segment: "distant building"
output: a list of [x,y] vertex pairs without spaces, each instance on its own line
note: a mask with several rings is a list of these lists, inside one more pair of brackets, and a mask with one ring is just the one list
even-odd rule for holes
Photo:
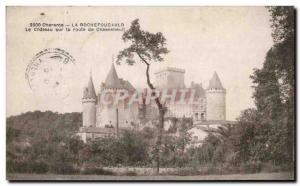
[[[125,99],[116,104],[103,104],[101,101],[101,97],[103,93],[111,92],[112,96],[115,91],[120,90],[128,91],[132,95],[136,90],[132,84],[126,80],[119,78],[114,65],[112,64],[110,71],[109,71],[105,80],[100,86],[100,92],[96,94],[92,77],[90,76],[87,86],[84,88],[82,101],[83,111],[82,115],[83,119],[83,124],[78,133],[85,142],[89,138],[93,139],[104,136],[117,135],[124,129],[131,128],[141,125],[141,121],[147,121],[157,119],[158,112],[154,100],[147,105],[143,99],[143,104],[134,103],[129,105],[129,99]],[[178,89],[184,89],[189,93],[194,92],[195,101],[188,103],[175,103],[168,101],[165,102],[165,106],[167,107],[166,118],[192,118],[195,126],[208,121],[226,121],[226,91],[221,82],[216,72],[213,75],[206,90],[203,88],[201,83],[191,83],[190,87],[186,87],[184,78],[185,70],[181,69],[168,67],[155,73],[156,84],[156,89],[160,91]]]
[[190,130],[189,128],[188,132],[191,136],[191,141],[190,146],[197,147],[202,145],[204,140],[208,135],[209,132],[215,132],[218,128],[219,127],[223,125],[233,125],[237,123],[234,121],[216,120],[208,120],[200,123],[194,124],[194,125]]

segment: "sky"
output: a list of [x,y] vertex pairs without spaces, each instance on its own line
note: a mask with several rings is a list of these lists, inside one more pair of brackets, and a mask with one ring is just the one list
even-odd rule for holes
[[[188,87],[191,82],[202,83],[205,89],[208,85],[209,80],[216,70],[227,92],[226,101],[226,119],[235,120],[243,110],[254,106],[252,82],[249,76],[253,73],[253,69],[262,67],[266,53],[272,45],[271,31],[268,11],[263,7],[8,7],[7,12],[7,63],[6,67],[7,83],[7,116],[15,115],[29,111],[39,110],[43,111],[48,110],[59,112],[81,112],[82,108],[81,100],[83,89],[87,84],[91,71],[96,92],[100,91],[101,82],[105,81],[106,76],[111,66],[113,56],[117,55],[119,51],[126,47],[121,38],[123,32],[25,32],[25,28],[31,23],[58,23],[71,24],[77,22],[118,22],[124,23],[125,29],[129,28],[131,21],[139,17],[141,29],[154,33],[161,31],[167,40],[167,47],[170,51],[163,62],[154,64],[150,70],[152,80],[155,84],[153,73],[165,67],[175,67],[185,69],[185,83]],[[54,66],[63,70],[45,84],[42,71],[35,78],[34,88],[30,87],[25,77],[26,68],[37,53],[48,48],[59,48],[67,52],[74,58],[75,62],[61,67]],[[133,85],[138,88],[146,87],[145,66],[141,64],[130,66],[122,64],[116,67],[119,77],[128,80]],[[57,77],[60,84],[50,84],[56,82]]]

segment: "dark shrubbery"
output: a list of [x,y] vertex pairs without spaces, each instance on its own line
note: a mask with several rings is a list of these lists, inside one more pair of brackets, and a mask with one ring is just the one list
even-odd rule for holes
[[40,161],[42,162],[30,161],[21,162],[23,161],[16,162],[12,161],[7,161],[7,170],[8,172],[19,173],[28,173],[43,174],[47,173],[49,171],[49,167],[47,163]]
[[[53,117],[56,122],[60,123],[58,118],[68,118],[67,121],[81,121],[78,114],[74,114],[75,120],[70,116],[65,116],[61,115],[37,112],[39,117],[33,117],[34,113],[22,115],[27,119],[20,120],[18,117],[8,119],[9,128],[8,133],[10,141],[7,142],[7,172],[12,173],[30,173],[43,174],[47,173],[62,174],[93,174],[112,175],[113,173],[98,167],[120,167],[124,166],[139,167],[153,167],[153,149],[155,142],[155,129],[148,127],[141,131],[126,130],[119,138],[104,138],[91,141],[85,144],[77,137],[71,135],[70,130],[75,132],[75,128],[71,127],[60,128],[62,127],[51,123],[49,118]],[[283,170],[289,171],[292,169],[286,164],[277,164],[281,162],[274,157],[279,151],[275,144],[276,149],[263,149],[267,146],[258,146],[253,144],[262,144],[263,140],[268,139],[269,131],[269,127],[257,125],[254,121],[256,121],[256,113],[252,110],[246,110],[240,118],[240,123],[234,126],[229,125],[221,127],[207,136],[201,147],[186,149],[191,137],[186,131],[190,125],[181,125],[180,120],[176,121],[178,126],[174,129],[179,130],[179,135],[175,137],[174,133],[166,131],[164,135],[161,150],[161,167],[174,168],[179,168],[178,171],[171,174],[184,175],[211,174],[246,173],[254,173],[262,171],[267,172],[277,172]],[[23,122],[28,123],[32,123],[28,118],[42,122],[48,121],[49,126],[45,124],[31,125],[35,129],[30,132],[18,129]],[[135,173],[129,171],[128,175],[134,175]],[[265,138],[257,138],[262,135]],[[282,135],[284,134],[278,133],[275,135]],[[48,134],[44,131],[50,131]],[[43,117],[47,117],[46,121]]]
[[137,173],[132,171],[129,171],[123,174],[121,175],[128,176],[137,176]]
[[47,163],[43,161],[38,161],[40,162],[36,162],[32,165],[32,169],[34,173],[41,174],[47,173],[49,171],[49,167]]
[[256,162],[252,161],[250,162],[246,162],[241,164],[240,167],[240,173],[256,173],[261,172],[262,168],[262,163],[260,162]]
[[55,163],[52,168],[52,172],[58,174],[77,174],[81,171],[78,168],[74,167],[75,166],[71,163],[66,163],[58,162],[60,163]]
[[97,168],[93,167],[95,168],[86,168],[82,171],[81,172],[82,174],[86,174],[101,175],[113,175],[115,174],[111,171],[102,169],[103,168]]

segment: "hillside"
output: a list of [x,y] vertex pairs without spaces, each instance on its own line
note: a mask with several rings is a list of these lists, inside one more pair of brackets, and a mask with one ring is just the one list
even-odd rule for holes
[[64,136],[71,136],[74,132],[78,130],[82,122],[82,113],[68,113],[62,114],[49,111],[44,112],[36,111],[33,112],[28,112],[15,116],[8,117],[6,125],[7,131],[7,143],[14,141],[30,140],[29,139],[46,137],[50,140],[60,141],[63,140]]
[[[54,113],[50,111],[43,112],[37,111],[33,112],[29,112],[15,116],[8,117],[6,125],[7,135],[6,141],[7,155],[7,168],[8,172],[47,172],[49,169],[48,162],[58,162],[62,161],[59,157],[67,158],[65,153],[68,152],[60,148],[69,143],[72,138],[71,138],[79,128],[82,122],[81,113],[66,113],[64,114]],[[54,169],[58,168],[52,163]]]

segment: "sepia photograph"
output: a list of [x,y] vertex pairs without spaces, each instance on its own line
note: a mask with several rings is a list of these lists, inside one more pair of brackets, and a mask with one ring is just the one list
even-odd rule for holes
[[295,23],[297,10],[292,6],[126,6],[121,7],[105,6],[6,6],[6,180],[11,181],[195,181],[296,181],[296,157],[295,102],[296,62]]

